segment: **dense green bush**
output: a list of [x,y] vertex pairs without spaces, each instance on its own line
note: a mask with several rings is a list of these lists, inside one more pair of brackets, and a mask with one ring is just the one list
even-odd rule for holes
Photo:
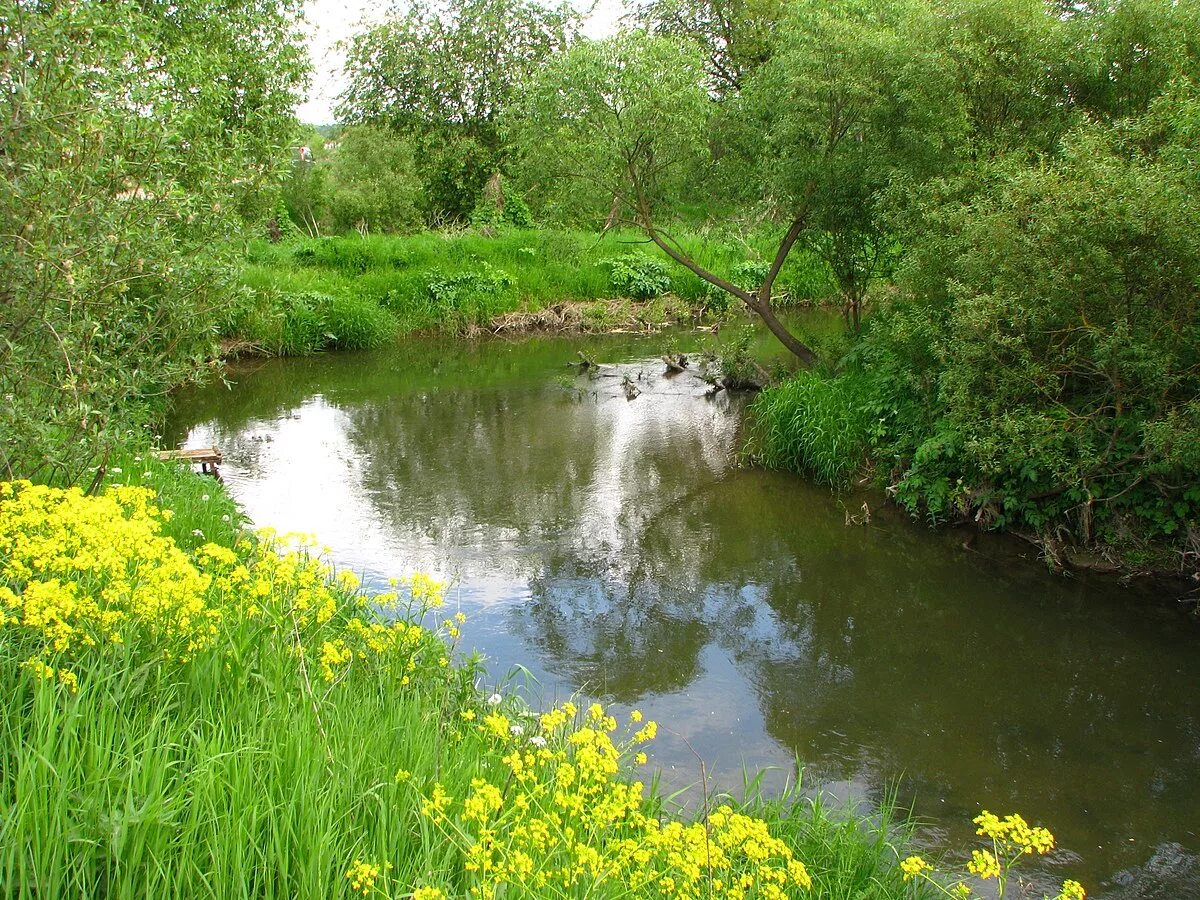
[[1066,139],[1061,160],[1033,167],[1005,159],[992,168],[985,186],[966,198],[929,200],[922,235],[915,238],[902,282],[905,292],[873,321],[857,360],[876,375],[890,417],[879,447],[891,464],[898,499],[939,519],[970,512],[994,524],[1050,530],[1065,526],[1083,539],[1119,540],[1129,532],[1165,538],[1196,527],[1200,507],[1200,425],[1195,398],[1200,394],[1200,253],[1195,245],[1200,209],[1194,187],[1199,102],[1193,84],[1181,83],[1145,117],[1117,128],[1080,127]]
[[516,281],[511,275],[486,262],[480,262],[477,268],[452,272],[435,272],[428,282],[427,289],[435,310],[442,321],[450,321],[460,328],[470,325],[484,325],[494,316],[512,309],[516,302],[514,287]]
[[504,195],[502,204],[486,193],[481,197],[470,217],[470,224],[476,228],[494,228],[505,226],[526,229],[536,227],[533,215],[527,203],[518,194],[510,193]]
[[601,264],[608,268],[611,286],[618,294],[640,300],[649,299],[660,296],[671,288],[671,280],[668,268],[661,260],[642,254],[628,254],[603,260]]

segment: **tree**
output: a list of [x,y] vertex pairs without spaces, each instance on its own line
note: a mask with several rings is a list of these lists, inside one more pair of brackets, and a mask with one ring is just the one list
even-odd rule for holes
[[420,184],[416,175],[412,148],[402,136],[388,130],[366,126],[354,126],[345,131],[332,158],[332,178],[331,217],[335,228],[395,232],[413,228],[419,221]]
[[[816,363],[816,354],[780,322],[772,305],[772,288],[793,247],[800,239],[839,229],[851,237],[876,231],[876,194],[896,173],[922,173],[940,164],[959,121],[944,61],[932,47],[932,10],[921,0],[892,0],[888,2],[796,0],[780,24],[773,55],[724,110],[726,145],[709,146],[706,127],[714,110],[696,52],[642,32],[630,32],[605,42],[581,44],[543,71],[529,89],[515,129],[528,165],[545,166],[550,176],[611,190],[624,215],[674,260],[708,282],[740,299],[806,367]],[[748,191],[783,228],[779,245],[759,286],[751,292],[698,264],[666,230],[674,204],[684,196],[682,177],[699,171],[694,161],[706,153],[714,166],[752,186]],[[692,182],[685,189],[692,195],[706,186]],[[830,246],[855,247],[855,239]]]
[[403,14],[353,36],[347,49],[346,71],[350,80],[337,111],[344,121],[391,128],[411,134],[418,148],[418,159],[434,213],[444,212],[461,219],[469,215],[484,184],[504,163],[504,150],[496,123],[519,86],[572,41],[579,18],[567,4],[551,9],[530,0],[418,0]]
[[553,209],[558,219],[602,221],[616,201],[630,219],[636,215],[636,199],[639,194],[651,201],[668,203],[683,190],[683,175],[691,163],[704,156],[704,133],[713,106],[702,85],[704,74],[697,48],[635,30],[601,41],[581,40],[566,53],[550,60],[540,75],[530,82],[508,118],[508,134],[518,155],[524,188],[536,204]]
[[294,2],[232,2],[220,8],[193,1],[92,3],[0,0],[0,150],[0,445],[0,476],[76,482],[126,439],[126,431],[167,388],[203,373],[212,344],[211,315],[235,291],[237,236],[275,204],[273,190],[287,164],[296,92],[304,77]]
[[650,0],[636,11],[636,19],[653,34],[692,42],[702,49],[711,91],[718,95],[735,94],[740,91],[748,76],[769,59],[772,51],[772,33],[783,16],[784,4],[781,0]]
[[1069,86],[1072,103],[1096,118],[1108,119],[1142,115],[1173,80],[1181,75],[1195,79],[1200,78],[1200,8],[1195,3],[1170,0],[1099,0],[1089,4],[1068,20],[1072,43]]
[[970,162],[1015,149],[1033,154],[1053,152],[1061,135],[1076,119],[1066,82],[1070,49],[1068,27],[1062,16],[1053,15],[1042,0],[948,0],[940,8],[937,39],[953,71],[957,95],[963,105],[968,127],[962,151]]

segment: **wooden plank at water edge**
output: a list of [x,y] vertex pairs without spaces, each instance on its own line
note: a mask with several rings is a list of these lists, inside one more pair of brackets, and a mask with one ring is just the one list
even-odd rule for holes
[[202,473],[210,474],[219,479],[220,477],[217,466],[224,461],[218,447],[209,448],[188,449],[156,451],[157,458],[163,461],[175,460],[200,465]]

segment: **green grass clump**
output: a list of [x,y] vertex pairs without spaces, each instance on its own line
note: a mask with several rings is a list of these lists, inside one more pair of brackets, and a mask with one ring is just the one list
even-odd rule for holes
[[834,487],[845,487],[866,463],[873,425],[877,420],[867,377],[856,371],[831,376],[815,372],[802,372],[782,384],[765,389],[750,407],[748,451],[754,460],[765,466],[809,474]]

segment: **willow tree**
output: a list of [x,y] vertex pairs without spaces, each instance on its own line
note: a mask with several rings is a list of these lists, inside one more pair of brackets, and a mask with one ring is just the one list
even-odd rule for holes
[[[533,80],[514,116],[512,134],[541,190],[579,202],[611,195],[623,221],[636,226],[677,263],[744,303],[806,367],[816,363],[816,354],[777,318],[772,289],[796,243],[839,232],[850,239],[827,243],[847,254],[859,253],[859,238],[877,227],[876,196],[896,174],[923,172],[937,165],[960,118],[948,81],[949,69],[933,47],[933,10],[924,0],[796,0],[777,29],[770,60],[752,73],[738,96],[719,104],[710,92],[701,49],[633,30],[605,41],[582,43],[552,62]],[[781,236],[760,284],[750,291],[698,263],[669,232],[681,204],[718,190],[704,175],[719,171],[778,224]],[[720,117],[719,143],[711,126]]]

